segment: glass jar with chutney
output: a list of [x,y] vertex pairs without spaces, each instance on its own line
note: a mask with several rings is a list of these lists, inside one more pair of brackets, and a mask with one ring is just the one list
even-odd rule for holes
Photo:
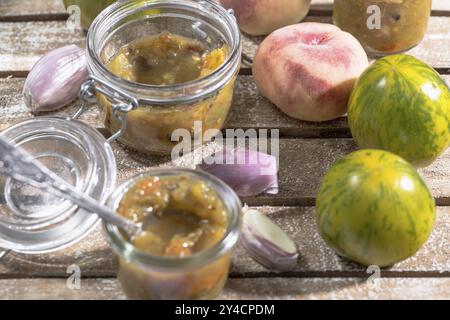
[[430,14],[432,1],[430,0],[334,0],[333,17],[334,23],[343,30],[351,33],[359,40],[368,53],[378,56],[403,52],[412,48],[421,42],[426,32]]
[[113,225],[105,224],[107,238],[117,257],[118,263],[118,278],[122,288],[128,297],[134,299],[210,299],[216,297],[222,290],[228,277],[232,249],[238,239],[241,216],[241,204],[239,198],[226,184],[204,172],[184,169],[171,169],[169,170],[157,170],[142,174],[121,185],[109,198],[108,205],[122,215],[138,223],[142,223],[143,232],[132,239],[128,239]]
[[[87,61],[91,76],[90,81],[83,86],[82,96],[91,101],[97,101],[103,110],[106,128],[124,144],[145,153],[156,154],[170,154],[177,141],[172,141],[172,133],[178,129],[185,129],[192,133],[192,137],[211,129],[221,130],[230,111],[235,81],[240,67],[241,55],[241,43],[239,30],[234,16],[214,1],[178,0],[118,1],[104,10],[91,25],[87,37]],[[202,132],[194,132],[195,122],[201,122]]]

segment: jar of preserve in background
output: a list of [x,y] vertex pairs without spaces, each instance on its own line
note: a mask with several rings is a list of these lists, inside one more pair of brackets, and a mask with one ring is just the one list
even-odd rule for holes
[[430,14],[432,1],[430,0],[334,0],[333,17],[334,23],[343,30],[352,34],[358,39],[369,54],[378,55],[382,55],[398,53],[406,51],[412,48],[421,42],[426,32]]

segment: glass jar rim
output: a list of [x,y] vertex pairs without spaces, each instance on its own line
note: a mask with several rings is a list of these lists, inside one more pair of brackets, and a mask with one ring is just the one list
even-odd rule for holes
[[160,269],[167,271],[175,271],[195,268],[209,263],[215,260],[233,247],[238,240],[241,223],[242,207],[241,201],[234,191],[226,184],[222,181],[206,172],[199,170],[180,168],[175,168],[171,169],[154,169],[137,175],[128,180],[117,188],[110,196],[107,202],[108,206],[116,210],[124,193],[137,181],[143,177],[167,175],[190,174],[211,184],[214,189],[227,207],[230,219],[226,233],[218,243],[208,249],[183,258],[164,257],[160,256],[152,255],[136,248],[126,239],[121,234],[118,227],[108,223],[103,222],[104,229],[111,246],[116,253],[127,260],[139,264],[145,268]]
[[[87,62],[91,73],[104,79],[116,86],[129,92],[143,92],[151,90],[165,93],[174,91],[185,92],[193,88],[199,87],[207,89],[193,95],[175,99],[165,98],[137,98],[146,104],[187,103],[197,100],[214,92],[225,85],[234,75],[238,69],[239,71],[242,51],[241,42],[241,36],[236,19],[233,14],[218,3],[214,1],[208,0],[197,1],[191,0],[149,0],[145,2],[138,0],[127,0],[123,1],[118,1],[105,9],[92,23],[87,35]],[[111,72],[101,60],[100,54],[104,47],[104,43],[99,39],[101,34],[106,31],[104,28],[111,25],[116,20],[120,21],[140,11],[149,10],[157,10],[163,8],[175,8],[189,10],[209,10],[217,21],[221,21],[225,23],[230,34],[231,40],[231,46],[229,55],[221,65],[211,73],[198,79],[188,82],[169,85],[152,85],[129,81],[118,76]],[[109,39],[114,33],[110,33],[106,39]],[[215,83],[212,86],[213,79]]]

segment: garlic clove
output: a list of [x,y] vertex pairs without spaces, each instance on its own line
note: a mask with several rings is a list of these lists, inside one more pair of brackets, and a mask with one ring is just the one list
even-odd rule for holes
[[240,242],[252,258],[263,266],[271,270],[283,272],[291,270],[296,266],[298,258],[298,251],[296,246],[292,239],[278,226],[265,215],[256,210],[251,209],[244,213],[243,221],[243,225]]
[[74,45],[70,45],[50,51],[39,60],[32,68],[25,82],[23,92],[25,103],[29,109],[36,113],[57,110],[69,104],[77,98],[82,84],[88,79],[89,74],[87,69],[85,51]]
[[217,177],[226,183],[240,196],[244,197],[255,196],[265,192],[269,194],[277,194],[279,189],[278,182],[278,173],[277,160],[275,156],[252,150],[241,148],[237,148],[230,151],[223,150],[214,156],[214,164],[201,164],[199,168]]

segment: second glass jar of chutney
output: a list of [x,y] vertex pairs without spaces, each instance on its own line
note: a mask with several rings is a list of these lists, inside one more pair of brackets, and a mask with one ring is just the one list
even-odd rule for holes
[[379,56],[403,52],[412,48],[421,42],[426,32],[430,14],[432,1],[430,0],[334,0],[333,17],[334,23],[343,30],[352,34],[358,39],[369,54]]

